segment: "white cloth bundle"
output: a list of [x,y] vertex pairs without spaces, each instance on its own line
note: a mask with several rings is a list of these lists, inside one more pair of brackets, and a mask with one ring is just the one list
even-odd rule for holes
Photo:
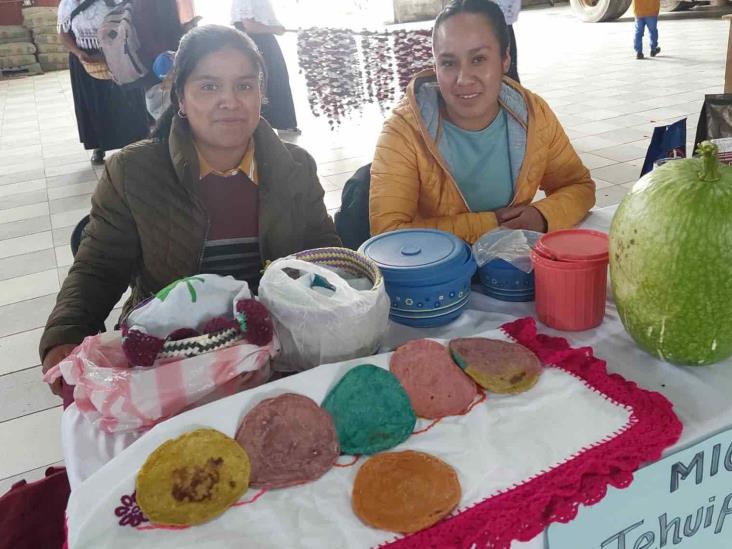
[[138,329],[149,335],[164,339],[177,329],[186,328],[200,330],[206,321],[217,316],[226,316],[233,319],[235,302],[252,297],[247,284],[232,277],[209,274],[200,274],[176,281],[159,292],[154,298],[130,312],[124,322],[129,329]]

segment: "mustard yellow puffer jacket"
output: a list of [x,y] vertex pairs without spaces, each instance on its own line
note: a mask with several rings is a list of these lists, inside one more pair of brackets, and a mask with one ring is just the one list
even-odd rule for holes
[[633,0],[632,5],[632,9],[635,17],[649,17],[658,16],[660,11],[660,0]]
[[[377,144],[372,166],[369,205],[371,235],[404,228],[434,228],[453,233],[470,243],[497,226],[496,216],[492,211],[473,212],[469,208],[439,151],[435,137],[434,122],[424,119],[426,97],[430,94],[420,92],[422,85],[437,90],[434,71],[424,71],[416,76],[409,85],[406,95],[385,123]],[[595,185],[588,170],[582,163],[557,118],[545,101],[511,80],[504,79],[499,100],[509,116],[509,148],[517,176],[514,182],[515,194],[510,206],[531,204],[539,188],[545,192],[547,197],[532,204],[545,216],[549,231],[574,227],[595,204]]]

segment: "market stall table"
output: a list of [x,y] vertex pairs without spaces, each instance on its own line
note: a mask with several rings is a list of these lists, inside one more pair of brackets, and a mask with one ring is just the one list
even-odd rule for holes
[[[609,300],[604,322],[596,329],[575,333],[557,332],[539,324],[538,328],[540,332],[566,338],[574,348],[591,346],[596,356],[607,361],[608,372],[620,374],[643,388],[661,393],[674,404],[674,410],[685,427],[681,438],[668,452],[678,449],[732,425],[732,360],[704,368],[687,368],[674,366],[658,361],[639,349],[624,331],[613,303]],[[77,489],[81,484],[139,437],[132,434],[111,435],[99,432],[81,416],[74,405],[64,412],[62,423],[62,436],[64,453],[72,489]],[[416,329],[392,324],[383,345],[383,350],[389,350],[408,340],[425,337],[446,339],[488,332],[516,319],[533,315],[533,303],[511,303],[498,301],[476,292],[471,297],[469,309],[456,321],[442,328]],[[607,231],[615,208],[594,211],[583,224],[584,227]],[[512,548],[535,549],[544,546],[540,535],[529,543],[513,543]],[[291,379],[297,386],[297,376]]]

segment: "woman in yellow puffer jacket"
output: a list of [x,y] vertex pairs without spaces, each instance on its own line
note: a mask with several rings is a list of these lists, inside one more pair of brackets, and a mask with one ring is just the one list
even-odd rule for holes
[[[545,101],[503,75],[510,65],[506,22],[500,8],[490,0],[453,0],[436,19],[433,32],[433,46],[436,70],[419,73],[409,84],[407,94],[384,125],[372,164],[369,209],[371,233],[376,234],[403,228],[435,228],[453,233],[471,243],[496,226],[548,231],[572,227],[584,217],[595,202],[595,185],[554,114]],[[532,203],[539,188],[547,197]]]

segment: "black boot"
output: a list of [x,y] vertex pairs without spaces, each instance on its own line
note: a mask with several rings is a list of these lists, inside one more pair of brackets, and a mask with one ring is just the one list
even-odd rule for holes
[[651,57],[655,57],[659,52],[660,54],[661,48],[659,47],[657,47],[653,49],[652,48],[650,53]]
[[91,159],[91,163],[94,165],[104,165],[105,151],[101,149],[95,149],[93,152]]

